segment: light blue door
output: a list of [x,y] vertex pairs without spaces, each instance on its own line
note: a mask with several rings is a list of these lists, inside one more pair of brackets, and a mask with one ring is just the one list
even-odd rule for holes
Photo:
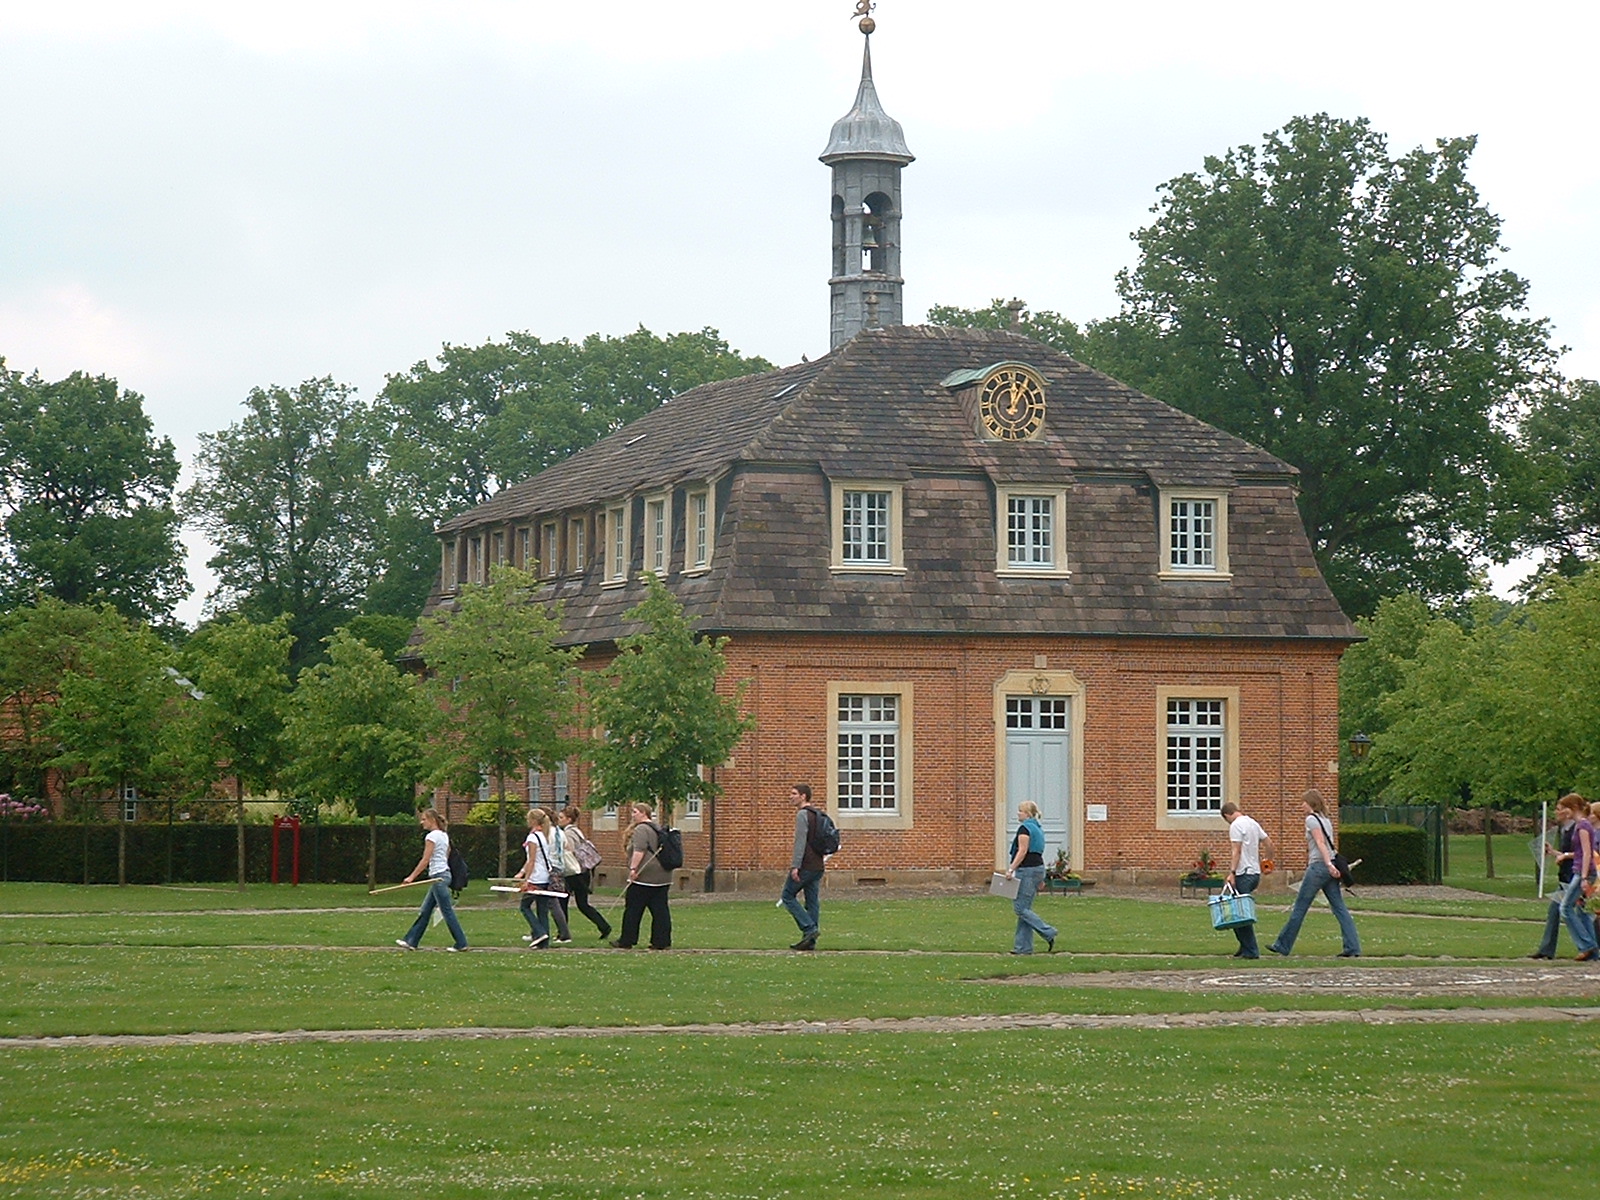
[[1017,805],[1027,799],[1039,806],[1046,843],[1044,855],[1046,866],[1054,863],[1058,850],[1067,850],[1070,858],[1070,727],[1068,717],[1068,697],[1007,696],[1006,701],[1006,846],[1015,830]]

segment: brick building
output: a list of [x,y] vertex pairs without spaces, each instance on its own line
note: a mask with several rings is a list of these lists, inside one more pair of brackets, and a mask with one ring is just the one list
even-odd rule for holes
[[[834,176],[831,352],[816,361],[693,389],[580,453],[441,526],[442,566],[433,612],[499,560],[535,569],[566,608],[566,635],[592,665],[607,661],[650,572],[664,579],[705,633],[729,636],[730,683],[743,678],[756,728],[717,775],[726,792],[714,807],[678,814],[695,882],[709,866],[719,887],[772,886],[789,862],[792,782],[809,780],[844,832],[831,880],[982,879],[1001,861],[1021,799],[1040,804],[1049,845],[1088,874],[1124,878],[1185,868],[1200,848],[1226,849],[1221,802],[1239,798],[1296,857],[1299,790],[1337,791],[1337,659],[1356,634],[1320,575],[1296,509],[1295,469],[1271,455],[1014,333],[900,325],[900,171],[912,161],[899,127],[879,106],[867,58],[855,107],[835,127],[824,157]],[[527,779],[533,798],[583,800],[588,784],[576,763],[570,775]],[[596,815],[601,838],[615,817]]]

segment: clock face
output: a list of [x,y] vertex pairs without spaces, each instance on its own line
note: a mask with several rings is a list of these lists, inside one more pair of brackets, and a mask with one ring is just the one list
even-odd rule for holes
[[1009,363],[993,370],[982,383],[979,398],[979,416],[984,430],[990,437],[1003,440],[1026,440],[1035,437],[1042,427],[1045,413],[1045,398],[1042,380],[1031,369]]

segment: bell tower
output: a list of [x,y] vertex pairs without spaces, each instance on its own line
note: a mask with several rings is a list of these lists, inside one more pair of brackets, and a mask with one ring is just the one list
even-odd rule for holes
[[830,346],[836,348],[865,328],[903,324],[901,260],[901,170],[915,159],[906,145],[900,124],[884,112],[878,99],[871,71],[870,36],[875,27],[870,0],[858,0],[859,27],[865,38],[861,79],[853,108],[834,124],[827,147],[819,159],[832,171],[832,268],[830,276]]

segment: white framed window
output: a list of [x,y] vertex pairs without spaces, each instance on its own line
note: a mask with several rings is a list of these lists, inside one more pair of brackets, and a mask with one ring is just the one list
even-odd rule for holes
[[560,566],[560,558],[558,542],[559,527],[557,521],[545,521],[540,525],[539,567],[538,574],[544,578],[550,578],[558,573]]
[[121,790],[120,796],[121,812],[121,819],[126,822],[133,822],[137,820],[139,794],[137,788],[132,785],[126,785]]
[[543,801],[543,775],[536,767],[530,766],[527,773],[527,802],[529,807],[541,805]]
[[662,578],[666,576],[670,544],[670,498],[666,494],[646,498],[644,506],[644,555],[645,569]]
[[997,574],[1014,576],[1067,577],[1068,572],[1063,533],[1066,505],[1065,490],[1002,488],[997,489]]
[[829,772],[833,793],[831,808],[840,824],[860,828],[904,829],[912,826],[912,744],[911,733],[912,695],[910,683],[858,683],[842,681],[828,684],[829,724]]
[[608,507],[605,514],[605,553],[603,583],[612,585],[621,584],[627,580],[630,548],[629,507],[626,503]]
[[481,803],[488,803],[491,798],[491,781],[485,768],[480,773],[479,785],[476,794],[476,802]]
[[467,569],[467,578],[470,583],[481,584],[483,580],[482,535],[473,535],[468,540]]
[[492,554],[491,565],[496,566],[504,565],[506,561],[506,536],[504,531],[495,531],[492,536]]
[[553,779],[552,802],[559,807],[565,807],[570,801],[570,795],[569,782],[570,778],[568,761],[564,760],[556,765]]
[[586,535],[586,521],[582,518],[575,518],[568,521],[568,571],[574,574],[582,574],[586,567],[587,542]]
[[1157,828],[1190,828],[1195,819],[1216,820],[1225,801],[1238,798],[1238,689],[1166,689],[1158,689],[1157,708],[1161,778]]
[[532,544],[532,530],[528,527],[519,527],[515,532],[516,560],[516,566],[523,570],[528,570],[532,569],[534,555]]
[[685,572],[703,571],[709,568],[713,549],[713,531],[712,492],[708,489],[688,492],[686,499]]
[[1161,494],[1161,576],[1165,578],[1228,577],[1227,496],[1225,492],[1199,492],[1163,490]]
[[[678,825],[686,831],[693,831],[702,829],[704,804],[702,795],[697,792],[685,797],[681,807],[675,815]],[[697,768],[697,774],[702,781],[706,778],[706,769],[703,765]]]
[[458,582],[457,573],[457,543],[453,540],[442,543],[441,562],[441,591],[448,592],[455,590]]
[[836,482],[832,484],[832,565],[833,570],[903,572],[902,522],[903,486],[895,482]]

